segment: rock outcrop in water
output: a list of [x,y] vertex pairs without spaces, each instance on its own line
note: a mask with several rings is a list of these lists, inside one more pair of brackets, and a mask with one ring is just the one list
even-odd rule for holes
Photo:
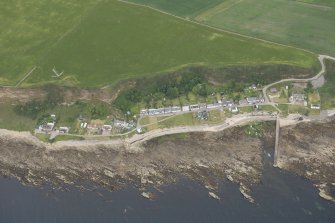
[[324,122],[304,123],[293,126],[285,127],[281,129],[280,136],[279,149],[278,166],[283,169],[290,171],[310,179],[320,191],[320,196],[324,198],[335,202],[334,194],[335,190],[335,119]]

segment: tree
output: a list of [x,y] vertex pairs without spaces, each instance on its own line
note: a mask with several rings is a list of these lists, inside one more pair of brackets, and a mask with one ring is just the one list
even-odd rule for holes
[[312,81],[308,81],[307,86],[305,89],[305,92],[308,93],[312,93],[313,91],[313,86],[311,82]]
[[207,85],[205,84],[197,84],[197,85],[193,87],[192,92],[197,95],[204,97],[207,97],[208,95],[207,89]]
[[166,94],[167,98],[172,99],[177,98],[179,96],[179,92],[177,87],[172,87],[174,88],[170,88],[168,89]]

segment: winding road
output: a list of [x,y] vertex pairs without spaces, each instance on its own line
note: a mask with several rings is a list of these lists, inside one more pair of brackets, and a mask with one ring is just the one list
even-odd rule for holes
[[315,76],[311,78],[303,79],[298,79],[294,78],[284,79],[270,84],[266,86],[262,89],[265,100],[265,103],[270,103],[272,102],[268,95],[267,94],[267,90],[271,87],[273,86],[281,83],[293,81],[298,82],[306,82],[316,80],[322,76],[326,71],[326,67],[324,61],[325,59],[334,60],[335,62],[335,58],[330,56],[324,55],[319,55],[318,58],[321,64],[321,71]]

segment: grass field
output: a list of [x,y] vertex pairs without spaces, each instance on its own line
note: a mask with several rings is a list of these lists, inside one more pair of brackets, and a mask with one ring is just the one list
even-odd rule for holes
[[217,5],[218,4],[222,3],[223,0],[129,0],[132,2],[140,4],[147,5],[160,10],[179,16],[186,17],[193,17]]
[[51,1],[37,0],[26,1],[24,0],[17,0],[13,1],[0,1],[0,19],[1,23],[0,40],[0,85],[12,85],[17,82],[37,64],[37,60],[44,56],[51,47],[61,39],[63,35],[73,28],[87,12],[91,8],[96,4],[94,0],[86,0],[84,5],[81,0],[49,0]]
[[229,30],[243,34],[276,42],[290,45],[310,50],[314,52],[331,55],[335,56],[335,1],[331,0],[302,0],[298,1],[286,0],[243,0],[239,1],[227,0],[226,2],[197,16],[196,19],[209,25]]
[[[80,5],[78,0],[64,1],[54,1],[55,7],[44,6],[41,0],[34,0],[28,4],[21,0],[21,20],[7,12],[7,20],[12,19],[8,26],[12,24],[20,24],[24,29],[16,29],[15,35],[8,32],[0,33],[2,52],[16,52],[1,62],[0,84],[13,84],[19,79],[33,66],[38,67],[23,84],[24,86],[49,83],[47,82],[68,83],[81,86],[101,87],[110,84],[114,84],[121,80],[155,74],[165,71],[169,71],[192,65],[223,66],[233,64],[270,64],[274,63],[291,64],[308,67],[316,63],[315,55],[293,49],[244,38],[218,31],[185,21],[145,8],[115,1],[102,1],[96,4],[89,4],[84,7]],[[39,3],[37,12],[29,12],[29,6],[35,2]],[[64,71],[64,75],[59,78],[54,78],[53,67],[59,72]],[[31,24],[24,19],[26,12],[28,17],[33,17]],[[58,17],[54,20],[54,8],[58,9],[55,13]],[[60,14],[64,8],[64,16]],[[42,27],[44,31],[39,31],[39,27]],[[9,12],[16,10],[9,8]],[[25,27],[29,25],[30,30]],[[10,39],[15,36],[15,40]]]

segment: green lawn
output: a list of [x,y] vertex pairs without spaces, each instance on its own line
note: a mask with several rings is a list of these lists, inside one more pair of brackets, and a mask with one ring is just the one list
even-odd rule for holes
[[241,114],[242,113],[250,113],[254,111],[254,109],[255,111],[254,106],[244,106],[239,108]]
[[[8,24],[21,24],[21,20],[17,20],[26,15],[35,16],[29,26],[29,36],[26,29],[16,29],[15,40],[11,40],[12,34],[7,36],[5,32],[0,33],[0,45],[4,53],[11,49],[17,53],[7,57],[1,62],[0,83],[13,83],[33,66],[39,66],[23,84],[27,86],[50,82],[67,83],[83,86],[89,86],[98,87],[116,83],[121,80],[156,74],[165,71],[169,71],[192,65],[224,66],[235,64],[289,64],[310,67],[317,62],[315,55],[290,48],[274,45],[229,34],[177,19],[173,17],[142,7],[114,1],[101,1],[95,6],[90,5],[83,7],[75,4],[78,0],[52,2],[57,6],[44,8],[37,3],[35,7],[42,7],[34,13],[30,11],[30,4],[22,4],[22,16],[17,17],[8,12],[7,16],[14,21]],[[53,10],[69,7],[64,12],[64,18],[60,15],[53,21]],[[64,75],[59,78],[54,78],[53,67],[59,72],[64,71]],[[37,30],[40,26],[46,28],[45,35]],[[9,44],[3,40],[5,35]],[[16,11],[10,7],[9,12]],[[40,0],[34,0],[31,2],[40,2]],[[16,43],[22,44],[16,47]]]
[[230,4],[217,10],[212,10],[199,16],[203,22],[213,26],[218,27],[251,36],[294,46],[310,50],[314,52],[332,55],[335,56],[335,2],[331,0],[305,0],[301,1],[283,0],[249,0],[247,1],[233,1],[235,4]]
[[218,110],[214,110],[209,112],[209,116],[208,120],[200,120],[194,117],[194,113],[188,113],[180,115],[175,116],[171,118],[161,122],[159,122],[158,127],[161,128],[169,128],[179,126],[188,126],[206,124],[216,124],[221,123],[225,120],[226,116],[225,113]]
[[301,105],[297,105],[279,104],[278,107],[282,112],[282,115],[287,116],[289,114],[294,114],[309,115],[309,114],[311,110],[307,107],[305,107]]

